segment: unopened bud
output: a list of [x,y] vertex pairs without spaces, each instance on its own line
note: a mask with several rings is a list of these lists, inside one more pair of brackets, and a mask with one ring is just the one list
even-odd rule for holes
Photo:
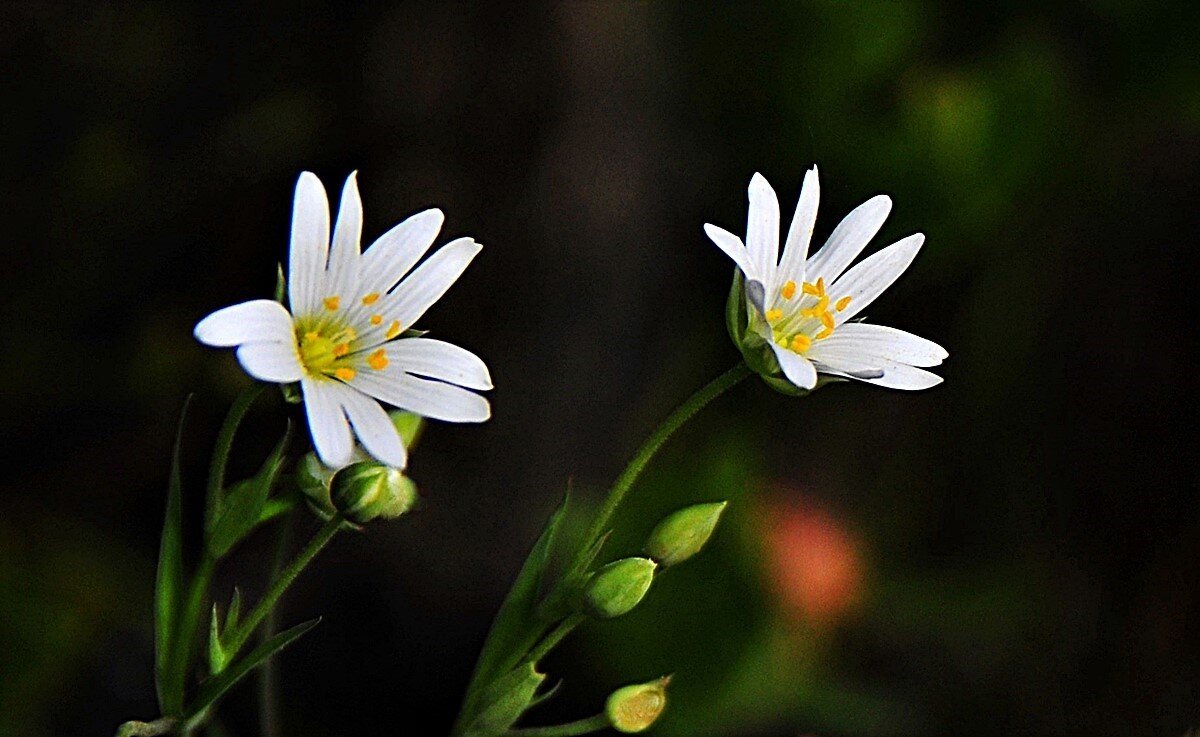
[[363,461],[344,467],[333,476],[331,497],[334,507],[353,523],[363,524],[377,518],[391,519],[402,515],[413,507],[417,499],[415,484],[398,469],[370,461]]
[[713,533],[727,503],[723,502],[699,504],[680,509],[663,519],[650,534],[645,549],[646,554],[664,567],[676,565],[690,558],[702,549]]
[[584,593],[584,603],[589,613],[600,618],[611,618],[618,617],[632,610],[643,598],[651,585],[657,565],[652,559],[632,557],[619,560],[606,565],[594,574],[586,586]]
[[647,730],[654,724],[664,711],[667,703],[666,688],[670,681],[669,676],[651,682],[626,686],[617,690],[610,695],[606,703],[605,713],[613,729],[624,733],[637,733]]

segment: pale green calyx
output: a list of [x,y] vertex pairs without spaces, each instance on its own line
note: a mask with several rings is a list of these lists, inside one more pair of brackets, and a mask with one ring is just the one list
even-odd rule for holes
[[722,502],[699,504],[681,509],[664,518],[654,529],[649,536],[645,549],[646,554],[664,567],[676,565],[690,558],[702,549],[713,533],[728,502]]
[[617,690],[610,695],[606,703],[605,714],[612,728],[622,733],[637,733],[649,729],[658,719],[666,708],[666,688],[670,681],[670,676],[646,683],[626,686]]
[[606,565],[594,574],[587,584],[584,591],[584,603],[588,613],[599,618],[615,618],[625,614],[631,610],[642,600],[652,583],[657,564],[648,558],[632,557],[619,560]]
[[497,679],[481,693],[482,710],[468,728],[466,734],[471,735],[493,735],[505,733],[522,715],[529,708],[535,697],[537,690],[545,679],[545,674],[538,672],[533,663],[527,662]]
[[377,518],[392,519],[410,510],[417,501],[416,485],[398,469],[371,461],[362,461],[343,468],[333,476],[331,492],[332,505],[353,523],[363,524]]

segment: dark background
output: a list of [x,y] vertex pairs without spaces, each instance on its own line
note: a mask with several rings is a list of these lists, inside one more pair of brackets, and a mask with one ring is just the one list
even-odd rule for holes
[[[392,6],[270,1],[239,7],[202,3],[6,4],[0,12],[4,221],[0,510],[0,735],[109,735],[123,719],[153,717],[151,591],[173,424],[186,393],[198,392],[185,452],[194,514],[210,440],[227,405],[247,381],[230,353],[202,349],[189,334],[196,320],[217,307],[269,293],[286,248],[292,184],[301,168],[316,171],[334,193],[349,170],[359,170],[369,240],[412,212],[437,204],[448,214],[443,238],[472,234],[486,250],[421,326],[486,357],[496,382],[491,423],[430,427],[410,467],[425,496],[420,512],[337,540],[287,597],[285,623],[324,613],[324,623],[281,658],[286,735],[445,733],[487,625],[522,557],[570,479],[592,500],[661,415],[736,359],[721,318],[732,265],[700,232],[704,221],[744,232],[745,186],[755,170],[772,180],[789,219],[804,169],[816,161],[823,177],[818,239],[857,203],[882,190],[896,205],[874,248],[920,229],[929,239],[913,269],[869,311],[872,320],[926,335],[950,349],[943,386],[918,395],[841,384],[800,401],[750,381],[720,400],[670,444],[625,510],[613,553],[632,550],[659,516],[688,501],[731,498],[730,513],[709,552],[670,576],[628,618],[584,630],[546,664],[567,683],[543,719],[589,716],[612,687],[674,671],[673,702],[656,735],[1179,734],[1200,723],[1200,508],[1193,469],[1194,285],[1200,205],[1200,17],[1192,3],[1070,2],[407,4]],[[273,397],[253,416],[238,448],[237,470],[251,470],[280,433],[284,406]],[[241,547],[217,583],[260,592],[269,535]],[[221,710],[229,734],[255,735],[253,686],[246,685]]]

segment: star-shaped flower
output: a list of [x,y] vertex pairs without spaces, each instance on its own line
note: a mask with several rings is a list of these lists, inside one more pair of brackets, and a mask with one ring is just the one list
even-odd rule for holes
[[493,388],[489,372],[482,360],[467,350],[442,341],[407,335],[406,331],[449,289],[482,247],[467,236],[451,241],[413,269],[432,245],[443,223],[443,212],[434,208],[409,217],[360,253],[362,206],[355,173],[347,178],[331,240],[329,204],[324,187],[315,174],[303,172],[295,191],[287,286],[291,311],[275,300],[257,299],[218,310],[197,323],[194,336],[206,345],[237,348],[237,357],[248,374],[261,381],[300,384],[315,449],[325,464],[336,469],[354,460],[354,435],[370,455],[391,466],[404,468],[407,453],[399,434],[380,401],[428,418],[454,422],[482,422],[491,416],[488,401],[473,391]]
[[762,364],[757,355],[767,346],[785,377],[794,387],[809,391],[817,385],[818,373],[856,379],[891,388],[913,390],[929,388],[941,382],[942,378],[921,368],[939,365],[949,354],[938,344],[895,328],[852,321],[909,267],[925,239],[922,234],[913,234],[881,250],[848,269],[879,230],[891,209],[891,200],[883,194],[872,198],[846,216],[819,251],[807,257],[818,208],[819,186],[816,166],[805,176],[799,202],[780,257],[780,208],[776,194],[763,176],[755,173],[748,188],[749,208],[746,241],[715,225],[705,224],[705,233],[736,263],[743,276],[744,310],[746,318],[735,337],[751,365]]

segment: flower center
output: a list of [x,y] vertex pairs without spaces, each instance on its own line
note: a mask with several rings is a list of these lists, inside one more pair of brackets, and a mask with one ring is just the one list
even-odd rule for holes
[[[828,338],[838,326],[834,315],[843,311],[849,306],[852,298],[846,295],[833,302],[827,292],[823,276],[814,283],[804,282],[798,290],[795,281],[788,281],[780,289],[780,296],[785,303],[790,302],[800,292],[800,301],[787,317],[782,306],[765,311],[764,317],[771,329],[772,339],[781,347],[803,354],[811,348],[814,342]],[[807,300],[807,306],[799,307]]]
[[315,329],[306,329],[298,324],[297,329],[298,352],[302,363],[310,376],[332,376],[345,381],[353,379],[356,373],[346,358],[350,351],[350,344],[357,336],[352,328],[337,328],[322,326]]

